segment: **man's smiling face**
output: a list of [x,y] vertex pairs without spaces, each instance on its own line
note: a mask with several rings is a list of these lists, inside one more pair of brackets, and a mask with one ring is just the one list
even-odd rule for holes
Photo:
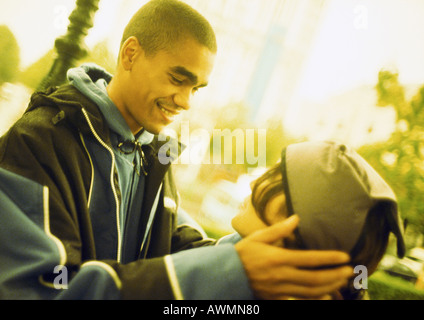
[[177,115],[190,108],[190,100],[192,96],[198,89],[207,86],[214,64],[215,54],[195,40],[190,38],[178,43],[170,50],[161,50],[151,57],[146,55],[135,38],[128,40],[125,48],[127,56],[128,72],[123,103],[118,107],[134,134],[142,128],[154,134],[158,134],[167,126],[172,123]]

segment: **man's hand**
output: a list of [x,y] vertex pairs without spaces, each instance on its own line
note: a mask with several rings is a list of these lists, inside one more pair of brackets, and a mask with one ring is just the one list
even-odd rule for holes
[[347,253],[332,251],[320,251],[290,250],[275,246],[274,243],[291,235],[299,223],[299,216],[294,216],[282,222],[265,229],[258,231],[247,237],[235,245],[245,269],[252,288],[258,299],[277,300],[293,298],[302,299],[320,299],[328,297],[331,293],[346,285],[349,278],[353,276],[353,269],[349,266],[342,266],[337,268],[313,270],[311,268],[348,264],[350,257]]

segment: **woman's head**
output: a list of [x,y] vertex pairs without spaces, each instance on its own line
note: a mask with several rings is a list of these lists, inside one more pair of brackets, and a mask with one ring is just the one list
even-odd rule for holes
[[390,230],[398,237],[399,256],[404,254],[402,231],[396,205],[396,199],[390,188],[384,181],[358,154],[344,146],[333,143],[321,142],[311,142],[289,146],[283,153],[282,161],[271,169],[252,184],[252,194],[239,215],[233,221],[234,228],[244,236],[256,230],[278,222],[294,214],[300,216],[300,222],[294,237],[285,242],[285,246],[300,249],[333,250],[344,251],[351,254],[353,265],[365,265],[371,274],[386,251]]
[[258,230],[266,227],[285,219],[288,215],[285,203],[285,196],[281,180],[281,173],[277,165],[251,184],[252,194],[248,197],[245,200],[240,208],[239,214],[233,219],[232,224],[235,230],[244,237]]
[[[252,193],[245,200],[241,206],[239,213],[232,221],[233,227],[243,238],[254,232],[275,224],[289,217],[289,214],[286,203],[286,197],[283,186],[280,165],[278,164],[266,172],[251,184]],[[297,241],[295,235],[283,240],[280,245],[286,247],[301,248],[296,245]]]

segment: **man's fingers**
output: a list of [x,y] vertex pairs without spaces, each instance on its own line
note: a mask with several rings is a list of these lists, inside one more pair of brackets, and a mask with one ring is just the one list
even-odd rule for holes
[[257,290],[265,292],[269,290],[282,295],[283,296],[295,296],[298,298],[312,298],[314,299],[333,292],[336,291],[347,284],[350,278],[354,275],[353,268],[346,266],[334,269],[320,270],[304,270],[286,266],[275,270],[271,273],[262,273],[251,279],[253,284],[255,283]]
[[267,300],[284,300],[288,298],[293,298],[293,300],[314,299],[312,300],[321,299],[326,296],[331,296],[331,295],[347,285],[348,280],[343,278],[336,281],[332,281],[318,285],[312,285],[307,281],[304,283],[296,281],[280,281],[282,282],[275,281],[272,283],[255,283],[256,287],[255,291],[259,298]]
[[265,229],[260,230],[248,237],[250,241],[255,241],[270,244],[274,243],[279,240],[283,239],[291,235],[298,225],[299,221],[299,216],[295,215],[281,222],[275,224]]
[[314,287],[323,286],[336,283],[343,281],[347,282],[354,274],[352,268],[348,266],[344,266],[336,269],[312,270],[305,270],[294,268],[284,268],[284,270],[281,274],[281,279],[279,280],[283,283],[288,283],[297,284],[308,287]]
[[282,257],[281,255],[281,263],[285,265],[294,266],[301,268],[313,268],[329,266],[333,266],[342,265],[346,264],[350,262],[350,257],[347,253],[336,251],[324,251],[302,250],[295,250],[281,249],[285,251]]
[[349,267],[342,267],[337,269],[313,271],[309,270],[301,270],[291,267],[286,267],[281,269],[277,274],[273,274],[263,278],[258,282],[254,282],[259,296],[264,299],[284,299],[288,297],[298,299],[321,299],[325,296],[337,291],[346,286],[353,273],[353,269]]

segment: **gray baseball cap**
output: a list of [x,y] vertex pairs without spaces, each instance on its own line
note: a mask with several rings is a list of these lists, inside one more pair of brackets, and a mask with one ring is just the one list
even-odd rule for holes
[[381,212],[386,217],[392,232],[396,235],[398,256],[402,258],[405,254],[404,229],[398,209],[396,196],[390,187],[378,173],[355,151],[344,145],[333,142],[306,142],[292,145],[283,150],[281,165],[287,205],[290,215],[296,214],[300,217],[300,221],[297,233],[306,248],[344,251],[350,253],[359,241],[369,210],[379,204],[385,203]]

